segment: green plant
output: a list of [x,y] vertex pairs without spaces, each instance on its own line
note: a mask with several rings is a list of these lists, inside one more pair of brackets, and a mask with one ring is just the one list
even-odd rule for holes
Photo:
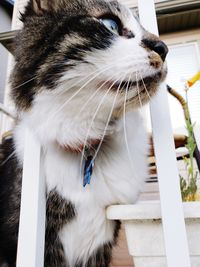
[[184,178],[180,175],[180,184],[182,196],[183,201],[195,201],[197,198],[198,187],[197,186],[197,178],[198,172],[194,170],[194,152],[196,148],[196,143],[194,139],[193,130],[194,126],[189,119],[187,120],[186,121],[186,128],[188,133],[187,142],[185,146],[188,150],[189,154],[189,157],[183,157],[187,170],[187,177],[186,179]]
[[194,168],[194,153],[197,163],[199,169],[200,160],[199,156],[200,156],[194,134],[194,124],[192,124],[188,105],[188,93],[189,87],[187,83],[185,86],[185,98],[180,95],[177,91],[168,86],[168,92],[178,100],[181,105],[183,109],[186,124],[187,136],[187,141],[185,145],[185,146],[188,150],[189,155],[188,157],[184,156],[183,158],[185,165],[187,169],[187,177],[185,178],[180,175],[180,185],[182,197],[183,201],[191,201],[200,200],[200,196],[198,193],[197,179],[198,173]]

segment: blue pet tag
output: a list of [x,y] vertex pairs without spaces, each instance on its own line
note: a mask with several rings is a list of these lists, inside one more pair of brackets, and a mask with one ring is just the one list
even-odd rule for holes
[[84,168],[83,186],[85,187],[88,184],[89,185],[91,181],[91,177],[93,172],[94,163],[93,156],[89,155],[85,161]]

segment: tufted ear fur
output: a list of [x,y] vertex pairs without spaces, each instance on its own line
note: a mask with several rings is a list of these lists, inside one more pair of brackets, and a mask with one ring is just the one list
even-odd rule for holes
[[61,1],[62,3],[62,0],[31,0],[33,9],[36,12],[34,13],[40,14],[44,12],[45,11],[57,10],[59,7]]
[[48,0],[32,0],[32,4],[33,10],[37,13],[42,13],[43,10],[48,10]]

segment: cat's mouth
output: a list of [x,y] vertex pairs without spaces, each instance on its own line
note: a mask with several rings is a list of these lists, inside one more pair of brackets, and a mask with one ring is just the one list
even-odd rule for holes
[[[137,88],[141,90],[145,89],[150,90],[153,85],[155,86],[162,82],[165,77],[164,76],[162,72],[158,72],[158,73],[152,76],[148,76],[143,78],[141,78],[135,81],[131,81],[115,82],[117,83],[113,84],[112,89],[119,90],[122,92],[125,91],[123,90],[129,91],[136,87]],[[111,82],[110,83],[111,85]]]
[[[164,71],[160,71],[155,74],[151,76],[147,76],[143,78],[140,76],[138,80],[134,81],[129,81],[125,80],[121,82],[115,82],[113,85],[112,81],[110,81],[106,84],[107,89],[111,90],[123,97],[119,98],[122,102],[119,103],[123,103],[124,99],[126,98],[126,102],[131,104],[132,103],[134,107],[142,106],[143,105],[147,103],[148,103],[152,96],[154,96],[158,90],[159,86],[164,80],[166,76],[167,72],[167,70],[162,70]],[[124,97],[125,94],[125,98]]]

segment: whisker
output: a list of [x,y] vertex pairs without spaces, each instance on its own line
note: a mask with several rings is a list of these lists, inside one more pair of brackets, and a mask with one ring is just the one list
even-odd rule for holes
[[17,89],[30,82],[35,79],[36,79],[37,76],[35,76],[30,79],[26,81],[15,87],[10,88],[12,89]]
[[151,99],[151,97],[147,89],[146,85],[142,76],[140,72],[139,73],[140,76],[145,90],[149,99],[150,101]]
[[107,129],[111,119],[113,112],[116,101],[121,87],[123,80],[126,77],[124,76],[119,85],[115,96],[113,102],[109,116],[107,120],[106,126],[105,126],[103,134],[99,145],[98,146],[98,147],[93,158],[93,162],[95,160],[101,147],[104,140],[104,138],[106,134]]
[[[129,147],[128,140],[126,124],[126,104],[128,97],[128,89],[130,81],[130,77],[129,80],[129,81],[126,88],[124,104],[123,119],[124,136],[126,148],[127,150],[128,158],[130,165],[130,166],[131,169],[134,175],[135,171],[135,170],[131,154]],[[135,181],[140,184],[140,182],[137,177],[135,177]]]
[[[48,118],[45,123],[46,124],[48,124],[51,119],[55,117],[57,113],[63,109],[68,103],[69,105],[69,102],[75,98],[84,88],[100,74],[112,68],[113,65],[110,66],[105,68],[106,69],[102,69],[99,71],[94,73],[97,73],[91,78],[84,84],[66,101],[51,115]],[[36,132],[35,130],[35,134],[39,131],[39,127]],[[42,127],[45,125],[43,124],[41,127]]]
[[7,163],[15,154],[16,156],[16,151],[13,151],[0,165],[1,167]]
[[[28,80],[22,83],[21,84],[11,88],[13,89],[17,89],[30,82],[37,78],[37,75],[34,76]],[[84,75],[83,79],[79,80],[77,83],[77,84],[81,81],[86,79],[90,76],[94,74],[96,71],[93,73],[91,73],[86,76],[86,78]],[[126,58],[130,58],[128,56],[123,58],[119,61],[123,60],[122,61],[126,59]],[[115,65],[113,63],[109,65]],[[60,64],[61,66],[64,64]],[[80,51],[82,51],[81,49]],[[108,64],[107,66],[109,66]],[[75,79],[75,76],[74,77]]]
[[140,91],[138,83],[138,78],[137,73],[139,72],[136,72],[136,78],[137,92],[139,100],[140,105],[141,109],[143,105],[141,100]]
[[[95,71],[90,73],[86,76],[85,76],[76,82],[68,88],[66,89],[68,90],[63,90],[59,93],[65,93],[70,89],[81,83],[83,81],[88,79],[88,77],[90,77],[95,74],[98,73],[100,74],[107,70],[111,69],[111,67],[115,66],[115,63],[109,63],[111,64],[107,64],[105,68],[100,69],[96,70]],[[118,61],[121,62],[122,60],[122,62],[128,58],[130,57],[126,56]],[[79,76],[75,76],[69,80],[77,79],[80,76],[78,75]],[[68,83],[70,81],[66,80],[68,81],[63,81],[62,84],[64,85]],[[57,94],[57,92],[54,93]],[[96,76],[95,77],[96,79]]]
[[[105,68],[103,68],[93,71],[95,72],[90,73],[86,76],[85,76],[81,79],[79,79],[66,90],[63,90],[63,87],[62,90],[62,91],[58,93],[56,90],[55,94],[55,98],[61,96],[67,92],[71,89],[72,89],[77,85],[81,83],[82,81],[86,80],[86,82],[78,89],[77,87],[77,91],[60,106],[56,110],[51,113],[50,114],[48,118],[44,123],[40,124],[34,132],[35,135],[38,135],[37,134],[40,130],[42,128],[49,123],[51,119],[55,117],[58,112],[59,112],[71,101],[90,83],[97,78],[100,74],[105,72],[112,68],[115,64],[113,63],[109,64],[107,64]],[[125,56],[125,57],[120,60],[122,61],[127,59],[125,58],[130,58],[127,56]],[[68,81],[63,81],[63,85],[64,85],[70,82],[67,80]],[[89,81],[88,78],[88,77],[90,77]],[[75,79],[75,78],[71,80],[71,81]],[[115,75],[117,76],[116,72]]]
[[[66,89],[65,87],[64,91],[62,87],[62,91],[58,93],[56,89],[53,93],[57,96],[61,96],[59,95],[64,94],[67,92],[71,89],[72,89],[76,86],[80,84],[81,82],[86,81],[87,81],[88,78],[92,76],[91,75],[95,74],[99,72],[99,70],[95,70],[94,72],[90,73],[87,75],[83,77],[71,85]],[[80,77],[80,75],[75,75],[77,76],[73,76],[73,78],[68,79],[70,80],[61,81],[62,86],[63,85],[67,85],[69,82],[70,81],[76,79]]]
[[111,79],[115,76],[111,77],[108,78],[110,79],[108,79],[99,86],[101,87],[98,87],[95,91],[88,99],[84,104],[80,110],[79,111],[75,118],[76,118],[80,115],[81,111],[82,113],[83,111],[87,105],[95,96],[102,88],[108,81],[113,80]]
[[[45,123],[46,124],[48,124],[50,120],[54,118],[58,112],[59,112],[72,100],[84,89],[87,85],[99,75],[99,73],[96,74],[96,75],[91,78],[76,91],[71,97],[67,99],[68,100],[64,102],[54,113],[50,115]],[[39,127],[36,132],[35,130],[35,134],[39,131]],[[43,125],[40,127],[44,127],[44,123]],[[70,89],[73,87],[68,88]],[[103,72],[102,70],[101,72]],[[74,85],[73,86],[74,88]],[[66,94],[66,91],[65,92]]]
[[80,172],[82,173],[83,158],[85,157],[85,153],[87,142],[89,136],[90,130],[91,132],[92,125],[100,108],[102,105],[105,98],[108,94],[112,88],[114,84],[118,81],[118,79],[114,81],[108,89],[102,98],[93,116],[89,127],[87,132],[86,137],[84,141],[84,144],[81,157],[80,168]]
[[17,117],[14,113],[1,103],[0,104],[0,112],[2,112],[6,115],[13,119],[13,120],[17,120]]
[[128,97],[128,89],[130,81],[131,76],[130,75],[129,80],[126,87],[125,96],[124,104],[123,117],[123,123],[124,133],[125,143],[128,155],[128,157],[130,164],[132,170],[134,171],[133,164],[131,157],[130,148],[129,150],[128,140],[126,126],[126,104]]

